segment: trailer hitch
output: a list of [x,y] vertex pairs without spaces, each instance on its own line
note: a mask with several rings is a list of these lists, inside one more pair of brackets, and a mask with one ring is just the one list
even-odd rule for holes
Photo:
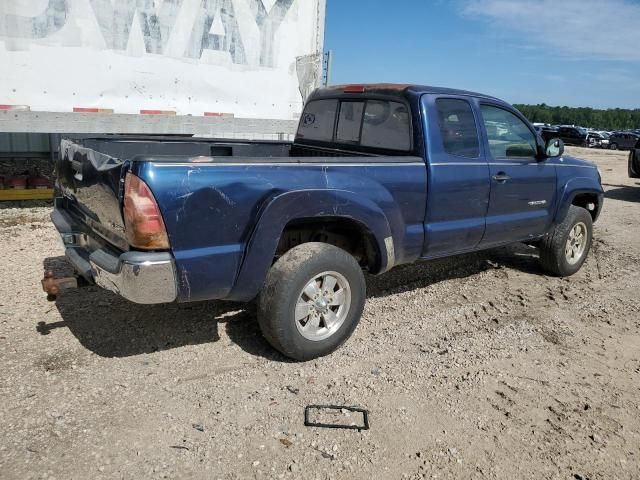
[[49,270],[45,272],[44,277],[41,281],[43,291],[47,293],[47,300],[51,301],[55,301],[58,295],[59,295],[64,291],[78,288],[78,277],[73,277],[55,278],[54,273]]

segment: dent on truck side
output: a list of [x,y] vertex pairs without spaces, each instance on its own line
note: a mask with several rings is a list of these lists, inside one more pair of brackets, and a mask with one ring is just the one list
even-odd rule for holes
[[[253,232],[246,246],[245,254],[239,274],[229,298],[233,300],[248,300],[254,297],[260,289],[271,265],[281,236],[288,223],[294,220],[318,218],[344,218],[357,222],[370,232],[375,242],[379,261],[378,272],[383,272],[393,267],[395,262],[394,241],[394,229],[396,239],[402,236],[403,225],[401,213],[396,205],[391,216],[397,228],[392,229],[387,216],[378,205],[368,198],[351,191],[331,189],[319,190],[293,190],[277,196],[270,201],[261,212]],[[389,200],[393,200],[389,194]]]

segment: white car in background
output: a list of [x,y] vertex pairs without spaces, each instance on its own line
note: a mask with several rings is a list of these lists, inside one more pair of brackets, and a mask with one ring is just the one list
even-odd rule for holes
[[599,148],[608,149],[610,144],[610,134],[605,131],[597,131],[593,130],[588,132],[587,137],[587,146],[590,148]]

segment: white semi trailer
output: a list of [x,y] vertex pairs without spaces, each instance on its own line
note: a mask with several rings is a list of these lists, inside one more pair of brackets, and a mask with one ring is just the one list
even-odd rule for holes
[[229,138],[286,138],[294,131],[306,96],[319,85],[322,76],[325,0],[0,0],[0,132],[193,134]]

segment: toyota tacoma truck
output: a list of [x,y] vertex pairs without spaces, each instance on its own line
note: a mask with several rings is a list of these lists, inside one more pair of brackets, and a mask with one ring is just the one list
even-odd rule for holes
[[66,255],[80,277],[136,303],[152,304],[220,299],[247,302],[257,299],[258,322],[266,339],[284,355],[301,361],[329,354],[349,338],[360,320],[366,297],[365,271],[377,276],[398,265],[524,242],[539,246],[542,268],[551,275],[569,276],[581,269],[591,247],[593,226],[604,204],[600,175],[595,165],[565,155],[561,139],[543,140],[523,115],[504,101],[485,95],[457,90],[410,85],[344,85],[317,90],[307,101],[294,142],[241,142],[179,137],[110,136],[63,140],[57,167],[59,192],[52,218],[66,247]]

